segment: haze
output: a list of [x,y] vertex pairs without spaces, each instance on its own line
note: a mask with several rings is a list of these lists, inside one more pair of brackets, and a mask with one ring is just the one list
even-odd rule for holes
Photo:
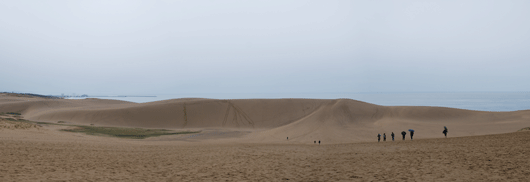
[[530,43],[530,1],[293,1],[129,1],[0,1],[0,91],[30,92],[44,94],[76,93],[99,94],[235,93],[405,92],[470,92],[529,91]]

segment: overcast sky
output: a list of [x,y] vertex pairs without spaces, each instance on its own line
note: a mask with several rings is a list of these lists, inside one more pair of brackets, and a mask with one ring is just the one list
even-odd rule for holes
[[131,0],[95,1],[17,1],[0,1],[0,91],[31,92],[45,94],[75,93],[100,94],[160,94],[183,93],[294,93],[347,92],[463,92],[530,91],[530,1],[488,1],[484,0],[470,1],[445,0],[441,1],[329,1],[290,0],[286,1],[200,1],[135,1]]

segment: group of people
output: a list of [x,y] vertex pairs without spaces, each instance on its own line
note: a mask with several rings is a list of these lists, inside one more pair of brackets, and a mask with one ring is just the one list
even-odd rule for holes
[[[447,137],[448,130],[446,126],[444,126],[444,130],[441,132],[445,135],[446,139]],[[414,130],[409,130],[410,134],[411,141],[412,139],[413,141],[414,131]],[[407,133],[406,131],[402,131],[401,133],[403,138],[404,141]],[[377,134],[378,142],[380,142],[381,138],[381,134]],[[392,141],[394,141],[395,134],[393,132],[391,133]],[[386,141],[386,133],[384,133],[383,136],[383,141]]]
[[[444,126],[444,130],[441,132],[445,135],[446,139],[447,137],[448,130],[446,126]],[[413,140],[414,132],[414,130],[410,129],[409,128],[410,136],[411,140]],[[407,132],[405,131],[403,131],[401,132],[402,136],[402,140],[405,140]],[[395,137],[395,135],[393,132],[391,133],[392,141],[394,141]],[[377,134],[378,142],[380,142],[381,138],[381,134]],[[383,133],[383,141],[386,141],[386,133]],[[318,144],[320,145],[321,141],[319,139]],[[317,142],[318,141],[314,141],[314,144],[318,143]],[[287,137],[287,141],[289,138],[290,137]]]
[[[320,145],[321,141],[319,139],[318,144]],[[318,141],[314,141],[314,144],[318,143],[317,142]],[[290,137],[287,137],[287,141],[289,138]]]
[[[412,130],[410,130],[411,141],[413,139],[414,131]],[[401,132],[401,133],[403,137],[403,140],[405,140],[405,137],[407,133],[404,131]],[[395,139],[395,134],[393,132],[391,133],[392,141],[396,140]],[[379,134],[377,135],[378,139],[378,142],[380,142],[381,138],[381,134]],[[383,141],[386,141],[386,133],[384,133],[383,136]]]

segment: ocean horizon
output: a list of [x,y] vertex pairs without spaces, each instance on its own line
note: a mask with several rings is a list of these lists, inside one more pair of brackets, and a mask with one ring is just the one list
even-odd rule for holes
[[471,110],[484,111],[509,111],[526,110],[530,109],[530,92],[478,92],[474,93],[304,93],[296,94],[292,93],[256,94],[257,93],[249,94],[147,94],[144,96],[156,96],[154,97],[120,96],[72,97],[68,99],[78,99],[91,98],[121,100],[138,103],[142,103],[181,98],[198,98],[221,99],[272,99],[293,98],[316,99],[352,99],[379,105],[388,106],[423,106],[446,107]]

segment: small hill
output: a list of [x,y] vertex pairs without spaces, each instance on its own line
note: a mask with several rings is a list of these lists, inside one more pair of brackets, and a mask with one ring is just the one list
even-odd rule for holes
[[62,121],[81,124],[95,124],[101,126],[115,126],[174,129],[191,128],[207,128],[252,131],[240,140],[254,142],[284,142],[289,136],[289,142],[308,143],[318,140],[330,143],[337,143],[367,141],[374,141],[378,133],[385,133],[390,139],[390,133],[394,132],[399,139],[399,132],[411,129],[416,130],[415,138],[431,138],[442,137],[443,126],[447,126],[449,130],[448,137],[504,133],[513,132],[530,125],[530,111],[498,112],[483,112],[441,107],[407,106],[381,106],[349,99],[250,99],[228,100],[204,99],[197,98],[191,99],[175,99],[141,104],[114,100],[92,99],[73,100],[63,99],[39,99],[27,100],[10,97],[0,97],[0,112],[21,112],[24,118],[35,121],[53,122]]

